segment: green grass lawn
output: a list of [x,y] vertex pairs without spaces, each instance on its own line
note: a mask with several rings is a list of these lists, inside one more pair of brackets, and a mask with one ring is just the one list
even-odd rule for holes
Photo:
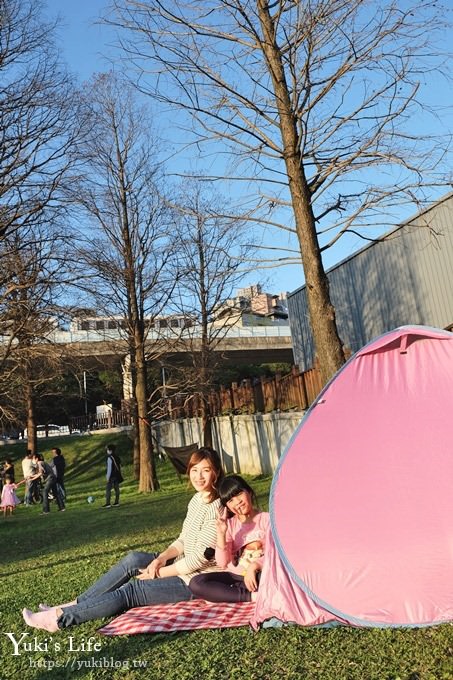
[[[104,447],[107,441],[115,441],[124,462],[129,461],[131,444],[126,435],[97,436],[50,439],[40,449],[49,460],[51,446],[61,446],[68,463],[67,480],[68,500],[66,513],[58,513],[52,503],[50,516],[40,516],[40,507],[19,507],[12,519],[0,520],[1,544],[0,569],[0,639],[1,651],[0,680],[38,680],[68,678],[151,678],[155,680],[258,680],[280,678],[311,680],[428,680],[453,678],[453,627],[448,625],[416,630],[391,630],[340,628],[319,630],[290,627],[253,632],[247,629],[222,630],[107,638],[96,633],[101,621],[88,623],[53,634],[26,628],[21,616],[22,607],[36,608],[39,602],[61,602],[69,600],[86,587],[114,562],[131,549],[162,550],[178,533],[191,493],[186,483],[180,483],[169,463],[158,463],[158,474],[163,489],[156,494],[142,495],[137,493],[131,465],[125,465],[120,508],[104,509]],[[266,509],[270,478],[249,479],[257,492],[262,507]],[[23,456],[24,444],[0,448],[0,460],[11,454],[17,462],[16,477],[20,479],[20,460]],[[14,655],[14,645],[5,633],[12,633],[17,641],[26,632],[19,655]],[[90,494],[97,500],[91,506],[86,499]]]

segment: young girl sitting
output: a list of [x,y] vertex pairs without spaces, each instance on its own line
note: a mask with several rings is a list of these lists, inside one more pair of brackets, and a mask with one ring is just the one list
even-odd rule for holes
[[223,480],[219,487],[219,495],[222,507],[217,520],[217,543],[215,551],[216,564],[224,571],[205,573],[192,578],[189,586],[195,597],[214,602],[245,602],[255,599],[264,555],[266,531],[269,523],[269,513],[258,511],[255,493],[246,481],[238,475],[230,475]]
[[16,486],[12,481],[11,475],[5,475],[3,480],[4,486],[2,490],[0,507],[3,511],[4,517],[5,519],[8,513],[12,515],[16,505],[20,504],[20,501],[15,492]]

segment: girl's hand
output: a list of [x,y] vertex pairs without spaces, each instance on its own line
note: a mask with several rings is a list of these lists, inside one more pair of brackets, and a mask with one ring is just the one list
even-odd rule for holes
[[224,538],[226,534],[227,528],[227,519],[228,515],[226,506],[219,509],[217,516],[216,523],[217,532],[219,536]]
[[244,582],[247,588],[251,592],[256,592],[258,589],[258,585],[257,574],[261,569],[260,565],[256,562],[252,562],[248,567],[246,572],[244,576]]
[[139,570],[139,574],[136,578],[140,580],[154,579],[158,578],[159,574],[159,569],[166,565],[166,560],[159,556],[158,556],[144,569]]

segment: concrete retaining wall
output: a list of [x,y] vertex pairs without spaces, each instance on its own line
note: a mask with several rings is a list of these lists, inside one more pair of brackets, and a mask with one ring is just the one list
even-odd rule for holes
[[[273,473],[288,442],[303,417],[303,412],[288,412],[257,415],[240,415],[216,417],[213,423],[213,445],[221,454],[226,471],[254,475],[264,474],[268,475]],[[185,419],[181,420],[160,422],[156,429],[157,438],[161,446],[183,446],[201,441],[201,419]]]

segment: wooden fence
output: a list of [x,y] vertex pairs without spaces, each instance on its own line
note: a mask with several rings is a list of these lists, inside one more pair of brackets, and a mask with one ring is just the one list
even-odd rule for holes
[[[284,411],[294,409],[305,410],[316,398],[323,387],[319,368],[314,368],[301,373],[298,368],[293,366],[290,374],[284,376],[277,374],[271,378],[246,379],[239,383],[232,383],[231,387],[222,386],[218,389],[211,391],[208,396],[211,415],[270,413],[277,410]],[[197,417],[201,416],[203,411],[203,402],[200,394],[178,394],[167,399],[160,414],[160,418],[169,418],[173,419]]]

